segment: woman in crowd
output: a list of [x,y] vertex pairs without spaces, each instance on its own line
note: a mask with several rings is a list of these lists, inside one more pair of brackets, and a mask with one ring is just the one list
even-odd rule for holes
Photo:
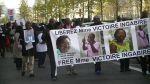
[[14,61],[16,64],[16,66],[17,70],[21,70],[22,66],[22,53],[21,55],[22,45],[20,43],[20,31],[22,27],[21,26],[17,26],[16,30],[15,28],[14,40],[13,51]]
[[27,21],[25,25],[26,29],[27,30],[23,30],[21,34],[21,40],[20,40],[22,47],[22,55],[23,57],[22,62],[23,60],[22,69],[22,76],[24,76],[26,72],[29,72],[29,77],[34,77],[34,50],[33,41],[31,40],[35,40],[32,38],[36,38],[34,36],[34,31],[32,27],[31,26],[31,22]]

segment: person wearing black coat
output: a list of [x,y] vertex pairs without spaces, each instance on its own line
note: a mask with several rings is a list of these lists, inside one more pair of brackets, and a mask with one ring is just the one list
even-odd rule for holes
[[[33,71],[34,67],[34,50],[35,52],[34,48],[34,44],[33,46],[34,42],[26,42],[25,38],[26,39],[31,37],[27,35],[25,37],[25,33],[24,33],[26,30],[26,33],[29,32],[33,31],[32,34],[33,32],[33,36],[34,34],[34,30],[32,29],[31,24],[28,20],[25,25],[26,29],[22,29],[21,33],[20,34],[20,42],[22,46],[22,57],[23,55],[22,64],[23,62],[22,67],[22,74],[20,75],[24,76],[26,72],[29,72],[29,77],[34,77],[35,76],[34,73],[34,69]],[[29,47],[27,49],[27,46],[31,46]]]
[[56,66],[54,53],[52,43],[50,36],[50,32],[49,34],[50,30],[54,29],[54,23],[55,23],[54,19],[50,19],[49,24],[48,23],[47,28],[45,32],[46,32],[46,36],[48,49],[48,54],[50,61],[51,75],[51,79],[53,80],[57,80],[57,67]]
[[4,25],[1,25],[0,28],[0,53],[3,58],[5,57],[5,29],[6,29]]

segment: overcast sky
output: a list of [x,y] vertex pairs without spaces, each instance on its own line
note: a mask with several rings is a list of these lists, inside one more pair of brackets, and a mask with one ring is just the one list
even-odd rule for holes
[[[20,5],[20,1],[22,0],[4,0],[4,2],[5,6],[9,9],[15,9],[17,11]],[[30,7],[32,7],[34,5],[34,1],[36,0],[27,0]]]

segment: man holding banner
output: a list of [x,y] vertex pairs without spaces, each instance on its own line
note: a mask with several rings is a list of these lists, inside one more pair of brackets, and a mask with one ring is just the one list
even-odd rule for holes
[[[137,31],[138,35],[137,33],[138,37],[137,35],[138,39],[138,43],[140,44],[137,46],[141,48],[139,49],[143,49],[148,48],[149,45],[147,36],[143,29],[145,29],[141,27],[143,26],[139,26],[139,30]],[[140,61],[142,69],[142,73],[145,77],[147,75],[147,71],[149,71],[150,73],[150,57],[148,54],[146,57],[146,54],[143,58],[141,55],[140,60]],[[148,12],[147,11],[143,11],[141,15],[141,18],[147,18],[148,16]],[[145,43],[142,43],[143,41]],[[139,43],[140,41],[141,43]],[[142,44],[144,45],[141,45]]]
[[[94,16],[93,19],[94,23],[90,25],[92,26],[97,25],[101,25],[103,23],[100,21],[100,17],[98,16]],[[98,76],[101,72],[101,63],[100,62],[96,62],[95,67],[95,72]]]
[[51,30],[55,29],[54,24],[56,23],[55,19],[51,18],[49,21],[48,25],[47,26],[47,30],[46,34],[47,44],[48,48],[47,46],[48,50],[47,48],[48,52],[48,54],[50,61],[50,66],[51,68],[50,67],[51,71],[51,79],[53,80],[57,80],[57,67],[55,61],[54,53],[53,49],[52,42],[51,38],[50,33]]
[[[69,49],[71,52],[70,48],[71,50],[69,43],[70,41],[68,40],[70,40],[68,36],[66,39],[66,37],[60,40],[62,40],[62,43],[59,43],[63,45],[62,47],[65,46],[63,47],[67,47],[62,50],[65,51],[66,54],[68,51]],[[74,64],[72,67],[72,65],[68,65],[66,68],[67,70],[67,74],[70,75],[77,75],[77,73],[75,69],[75,68]],[[72,20],[71,22],[70,18],[66,18],[64,24],[63,28],[66,29],[73,29],[74,28],[72,24]],[[63,37],[64,37],[64,36],[63,35]],[[67,50],[67,51],[66,51],[66,50]]]

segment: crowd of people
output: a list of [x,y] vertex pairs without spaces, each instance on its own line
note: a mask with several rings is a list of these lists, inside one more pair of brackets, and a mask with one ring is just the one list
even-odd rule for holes
[[[23,76],[28,73],[29,73],[29,77],[33,77],[35,76],[34,71],[34,63],[37,58],[38,60],[38,67],[41,68],[45,68],[45,66],[44,65],[46,56],[48,55],[50,59],[51,73],[51,78],[54,80],[58,79],[57,78],[57,68],[55,63],[55,59],[53,49],[52,43],[50,37],[49,31],[55,29],[60,29],[65,28],[63,29],[74,28],[75,26],[76,25],[72,25],[72,23],[70,19],[68,18],[66,18],[62,24],[62,22],[58,22],[54,19],[50,19],[48,24],[40,23],[40,24],[29,22],[31,21],[26,21],[26,23],[24,25],[21,21],[19,25],[18,25],[16,21],[12,23],[10,22],[9,22],[5,25],[1,25],[0,28],[0,49],[1,57],[4,58],[5,58],[5,54],[7,49],[7,52],[11,52],[13,53],[14,63],[16,64],[16,68],[17,70],[21,70],[21,75]],[[67,74],[73,75],[77,75],[76,70],[75,72],[74,66],[66,66]],[[78,26],[79,26],[79,24],[75,24]]]
[[[5,25],[1,25],[0,30],[0,53],[3,59],[4,57],[5,59],[5,54],[6,50],[12,52],[14,57],[14,62],[16,65],[17,70],[21,70],[21,74],[22,76],[26,75],[27,71],[29,73],[29,77],[33,77],[35,76],[34,69],[34,63],[35,59],[38,59],[38,67],[41,68],[45,68],[44,64],[46,56],[48,55],[50,60],[51,74],[52,81],[57,79],[57,68],[55,63],[55,59],[53,50],[52,41],[51,42],[49,31],[55,29],[69,29],[76,28],[81,26],[81,24],[77,24],[80,22],[78,22],[73,25],[71,20],[67,17],[62,24],[62,22],[58,22],[54,19],[50,19],[48,24],[44,24],[42,23],[38,24],[27,21],[24,26],[23,24],[19,25],[15,22],[13,23],[9,22]],[[111,53],[116,53],[124,51],[129,51],[130,49],[128,43],[124,43],[123,41],[126,36],[126,32],[122,29],[117,29],[114,36],[115,40],[110,43],[110,48]],[[99,53],[98,48],[94,46],[96,45],[100,45],[99,43],[94,40],[95,39],[95,35],[93,33],[89,33],[87,41],[90,43],[88,44],[84,43],[86,39],[84,37],[82,41],[83,45],[82,46],[83,50],[87,50],[89,53],[87,55],[91,56]],[[70,39],[66,36],[61,36],[58,40],[60,41],[56,41],[58,52],[62,53],[67,52],[64,50],[70,46],[67,46],[67,42],[63,42]],[[144,57],[140,57],[140,63],[142,67],[143,75],[146,75],[147,68],[150,73],[150,59],[149,55]],[[120,71],[122,72],[131,71],[129,68],[129,58],[125,58],[127,59],[121,59],[120,62]],[[67,74],[70,75],[77,75],[77,74],[75,66],[66,66]],[[102,23],[99,16],[95,16],[93,19],[93,24],[90,25],[92,26],[97,25],[101,25]],[[101,62],[96,62],[95,65],[95,72],[98,76],[101,72]],[[146,15],[142,17],[141,18],[147,17]],[[149,61],[147,62],[146,61],[148,57]],[[146,64],[149,63],[149,68]],[[26,31],[26,33],[23,32]],[[65,49],[62,48],[65,47]]]

